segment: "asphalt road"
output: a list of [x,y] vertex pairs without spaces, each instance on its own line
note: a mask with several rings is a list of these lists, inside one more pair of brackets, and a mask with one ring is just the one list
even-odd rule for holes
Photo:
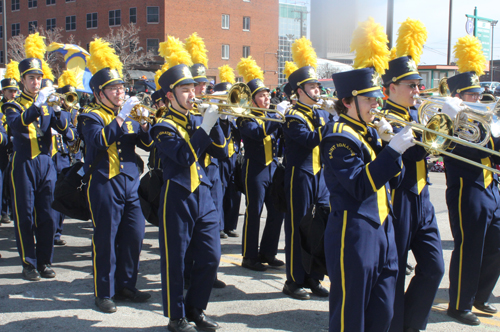
[[[1,224],[0,230],[0,331],[124,331],[165,331],[168,320],[162,314],[159,253],[156,227],[147,224],[137,288],[150,292],[153,296],[149,302],[141,304],[129,303],[118,303],[118,311],[113,314],[105,314],[98,311],[94,304],[90,245],[92,232],[89,222],[66,220],[63,237],[68,242],[66,246],[55,248],[53,267],[57,274],[56,279],[31,282],[21,279],[21,263],[16,249],[13,224]],[[328,331],[328,299],[313,297],[308,301],[298,301],[287,297],[281,292],[285,278],[284,269],[271,269],[265,272],[254,272],[241,267],[241,237],[222,240],[222,257],[219,270],[219,278],[227,283],[227,288],[213,290],[206,314],[212,317],[220,323],[222,331]],[[427,331],[500,331],[500,314],[492,315],[480,314],[481,326],[473,327],[459,324],[445,314],[448,296],[448,271],[446,271],[433,307]],[[445,182],[443,173],[431,173],[431,197],[435,207],[443,242],[444,256],[447,270],[453,244],[449,228],[447,210],[445,202]],[[490,301],[500,307],[500,288],[498,284]],[[279,249],[279,258],[284,259],[284,234],[282,233]],[[242,216],[241,215],[238,231],[241,235]],[[323,285],[330,285],[327,279]]]

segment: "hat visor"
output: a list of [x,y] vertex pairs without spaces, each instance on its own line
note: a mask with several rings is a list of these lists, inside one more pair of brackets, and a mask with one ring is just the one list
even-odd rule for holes
[[201,83],[204,82],[208,83],[208,79],[205,77],[195,77],[194,79],[197,83]]
[[380,89],[378,90],[371,91],[364,93],[358,94],[358,96],[371,97],[379,98],[383,98],[384,96],[384,95]]
[[119,84],[125,84],[125,82],[120,78],[118,79],[111,80],[107,82],[101,86],[101,89],[104,89],[105,87]]
[[399,81],[412,80],[422,80],[423,78],[418,74],[413,74],[406,76],[400,79]]
[[9,89],[16,90],[16,91],[20,89],[16,86],[5,86],[7,87],[2,87],[2,90],[7,90]]
[[258,87],[257,89],[252,92],[252,96],[259,92],[263,90],[267,90],[265,91],[270,92],[270,89],[266,87]]
[[482,93],[484,92],[482,88],[472,88],[470,89],[464,90],[461,92],[469,92],[478,93],[476,92]]
[[33,68],[34,69],[29,69],[25,71],[22,75],[23,76],[27,74],[36,74],[43,75],[43,71],[39,69]]

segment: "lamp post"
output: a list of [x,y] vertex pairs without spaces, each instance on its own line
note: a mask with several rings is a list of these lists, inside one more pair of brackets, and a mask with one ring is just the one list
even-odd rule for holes
[[495,20],[491,22],[492,31],[491,48],[491,54],[490,73],[490,81],[493,81],[494,74],[494,62],[493,58],[494,42],[494,28],[498,22],[498,20]]

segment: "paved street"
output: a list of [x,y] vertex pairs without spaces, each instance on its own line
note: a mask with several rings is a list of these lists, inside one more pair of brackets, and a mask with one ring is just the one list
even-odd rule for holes
[[[0,331],[120,331],[124,330],[139,331],[165,331],[168,320],[162,315],[159,253],[156,227],[147,224],[137,288],[151,292],[152,299],[145,304],[118,303],[118,313],[105,314],[98,311],[94,304],[90,245],[92,230],[89,222],[66,220],[63,238],[69,243],[65,246],[55,248],[53,267],[57,274],[56,279],[30,282],[21,279],[21,265],[15,244],[13,224],[1,224],[0,229],[0,319]],[[285,277],[284,269],[269,270],[263,273],[251,271],[241,267],[241,237],[222,240],[222,257],[219,270],[219,278],[228,284],[226,289],[214,289],[206,313],[221,324],[221,331],[328,331],[328,300],[315,297],[308,301],[299,301],[288,298],[281,292]],[[448,277],[446,272],[435,301],[427,331],[500,331],[500,314],[492,315],[479,314],[482,324],[476,328],[458,324],[445,314],[448,296]],[[446,187],[443,173],[431,173],[431,196],[434,203],[442,237],[446,266],[448,270],[453,243],[449,228],[447,211],[444,195]],[[500,307],[500,288],[498,284],[490,301]],[[279,258],[284,260],[284,234],[281,235]],[[240,235],[243,217],[241,216],[238,231]],[[324,286],[330,285],[327,279]]]

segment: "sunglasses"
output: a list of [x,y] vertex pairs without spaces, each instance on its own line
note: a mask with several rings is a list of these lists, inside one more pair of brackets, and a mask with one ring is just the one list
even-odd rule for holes
[[413,83],[403,83],[401,82],[397,85],[405,85],[409,87],[411,88],[409,89],[413,89],[412,90],[416,88],[421,89],[422,85],[421,84]]

